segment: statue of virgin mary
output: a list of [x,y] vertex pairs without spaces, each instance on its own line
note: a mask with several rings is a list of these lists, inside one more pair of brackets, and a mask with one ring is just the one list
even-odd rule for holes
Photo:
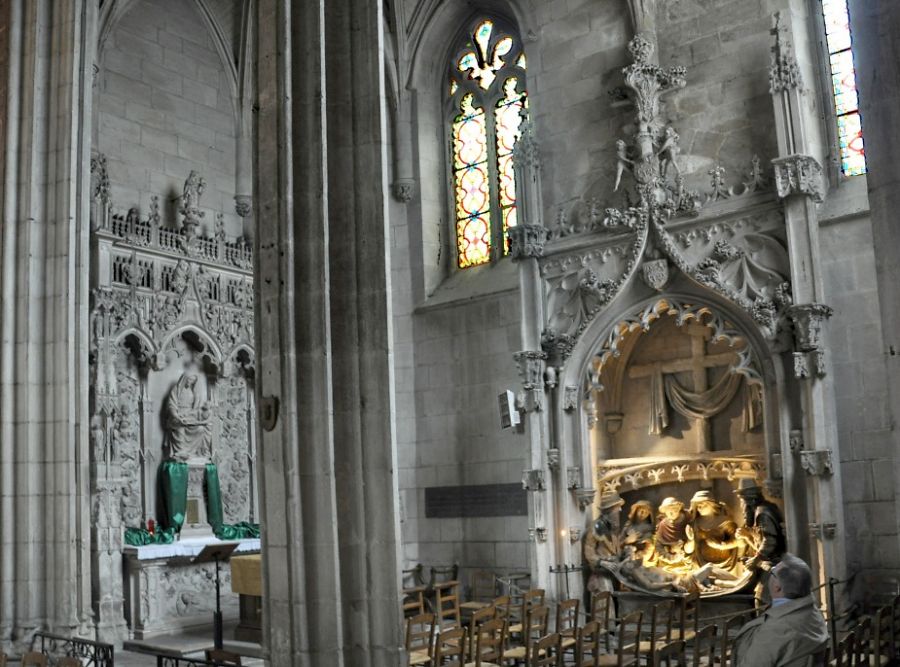
[[193,458],[210,458],[212,439],[210,423],[210,410],[208,402],[203,399],[196,374],[183,374],[175,386],[171,390],[165,402],[165,445],[168,452],[168,456],[178,461],[186,461]]

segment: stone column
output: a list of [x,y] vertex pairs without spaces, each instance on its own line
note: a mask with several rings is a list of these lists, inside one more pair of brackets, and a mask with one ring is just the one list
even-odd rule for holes
[[257,400],[261,427],[258,449],[261,523],[263,527],[264,639],[270,664],[326,667],[334,665],[393,666],[402,663],[398,548],[399,524],[393,415],[393,389],[386,209],[387,192],[381,6],[380,0],[260,0],[258,7],[258,107],[255,205],[257,261]]
[[89,487],[87,321],[91,81],[94,52],[97,3],[84,0],[11,0],[0,4],[0,95],[4,101],[2,143],[3,212],[0,271],[0,526],[0,650],[22,641],[30,631],[47,628],[66,634],[91,632],[91,584]]
[[[900,28],[900,5],[892,0],[850,0],[849,7],[853,32],[853,47],[860,98],[862,125],[868,169],[867,180],[884,351],[892,424],[900,420],[900,252],[900,227],[897,222],[897,212],[900,208],[900,170],[897,165],[897,157],[900,153],[900,118],[897,111],[900,100],[900,65],[895,56],[897,32]],[[895,453],[900,449],[900,430],[893,428],[891,433]],[[895,479],[900,475],[900,457],[894,453]],[[900,512],[897,512],[897,531],[900,536]]]
[[[773,161],[777,194],[783,201],[791,270],[791,282],[794,305],[788,311],[794,330],[794,352],[789,357],[800,394],[800,409],[792,413],[796,422],[789,427],[802,431],[803,449],[796,453],[782,438],[781,454],[783,461],[791,460],[785,467],[785,489],[797,486],[793,475],[806,475],[809,526],[792,526],[792,530],[809,531],[813,537],[810,556],[821,580],[827,577],[844,578],[846,564],[846,549],[842,538],[835,539],[834,526],[843,524],[843,503],[840,468],[831,462],[838,459],[834,390],[830,375],[824,324],[832,310],[823,303],[825,297],[820,259],[819,224],[816,205],[824,200],[826,187],[823,171],[817,156],[821,128],[810,120],[807,96],[813,94],[804,83],[803,70],[794,52],[799,32],[791,16],[775,13],[772,33],[775,39],[770,70],[770,84],[779,154]],[[798,456],[800,465],[796,467],[792,458]]]

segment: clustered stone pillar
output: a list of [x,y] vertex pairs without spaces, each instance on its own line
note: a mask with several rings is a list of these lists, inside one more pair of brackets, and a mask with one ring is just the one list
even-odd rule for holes
[[0,272],[0,332],[3,341],[0,362],[0,649],[19,651],[31,631],[45,629],[68,634],[91,632],[91,594],[88,426],[87,271],[90,95],[97,3],[84,0],[9,0],[0,4],[0,96],[5,106],[2,113],[3,212]]
[[261,517],[263,527],[264,639],[271,665],[341,665],[393,667],[402,663],[396,460],[393,417],[392,347],[386,214],[387,198],[381,0],[260,0],[258,6],[258,88],[256,218],[258,394],[261,434],[258,447]]

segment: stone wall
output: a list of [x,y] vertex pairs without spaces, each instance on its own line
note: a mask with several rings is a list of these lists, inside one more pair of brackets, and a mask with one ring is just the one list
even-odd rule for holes
[[164,219],[176,220],[177,200],[189,171],[197,170],[207,181],[200,205],[207,211],[204,226],[212,234],[216,211],[224,211],[225,230],[230,237],[242,234],[241,220],[234,212],[236,145],[234,91],[223,63],[193,2],[177,0],[139,0],[113,26],[101,47],[95,147],[108,157],[111,198],[116,210],[137,206],[145,216],[151,195],[159,195]]

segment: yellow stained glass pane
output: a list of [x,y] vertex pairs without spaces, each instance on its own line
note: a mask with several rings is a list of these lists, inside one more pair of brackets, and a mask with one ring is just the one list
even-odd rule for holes
[[474,216],[457,221],[458,266],[462,268],[484,264],[490,261],[490,214],[486,212],[482,215]]

